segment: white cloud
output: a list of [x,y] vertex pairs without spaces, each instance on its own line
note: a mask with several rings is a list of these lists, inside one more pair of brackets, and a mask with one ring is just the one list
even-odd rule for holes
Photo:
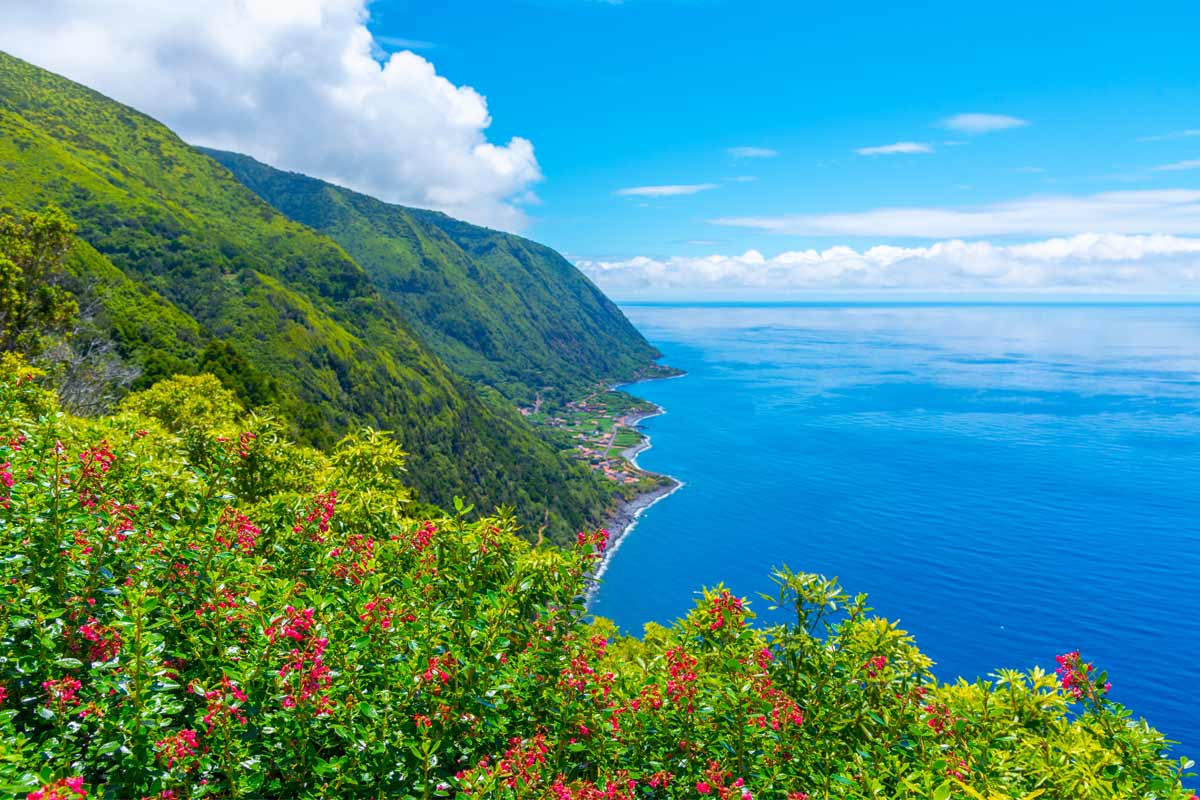
[[741,175],[733,178],[734,182],[743,183],[754,182],[759,180],[758,176],[746,175]]
[[715,224],[797,235],[824,236],[875,236],[928,239],[1018,235],[1070,235],[1081,232],[1200,234],[1200,190],[1165,189],[1161,190],[1119,191],[1082,196],[1067,195],[1037,196],[997,204],[951,208],[923,207],[895,207],[848,213],[800,214],[776,217],[739,217],[714,220]]
[[1200,129],[1187,129],[1185,130],[1174,131],[1158,135],[1139,137],[1137,141],[1142,142],[1148,142],[1169,141],[1196,137],[1200,137]]
[[772,158],[779,155],[778,151],[768,148],[747,146],[736,147],[728,148],[727,153],[736,159],[757,158]]
[[934,149],[930,144],[905,141],[887,145],[858,148],[854,151],[860,155],[868,155],[915,154],[924,154],[933,153]]
[[368,30],[367,0],[106,0],[43,0],[4,4],[4,21],[0,28],[0,49],[77,80],[163,120],[191,142],[244,152],[279,167],[321,177],[391,201],[436,208],[481,223],[514,230],[525,224],[519,201],[542,176],[530,141],[517,137],[498,145],[485,136],[491,120],[485,98],[470,87],[455,85],[439,75],[429,61],[409,51],[395,53],[378,62],[381,45]]
[[1193,159],[1152,167],[1151,171],[1159,172],[1164,171],[1180,171],[1200,169],[1200,159]]
[[720,184],[710,183],[701,184],[662,185],[621,188],[614,193],[621,196],[660,197],[690,195],[717,188]]
[[1085,292],[1116,293],[1200,291],[1200,239],[1161,235],[1140,236],[1084,234],[1016,245],[950,240],[919,248],[879,246],[860,251],[845,246],[782,253],[769,259],[755,249],[738,255],[656,258],[638,257],[622,260],[577,260],[577,265],[605,291],[619,295],[679,294],[689,292],[718,294],[896,290],[943,292]]
[[1026,126],[1030,124],[1027,120],[1008,115],[975,113],[961,113],[941,120],[939,124],[945,128],[972,135]]

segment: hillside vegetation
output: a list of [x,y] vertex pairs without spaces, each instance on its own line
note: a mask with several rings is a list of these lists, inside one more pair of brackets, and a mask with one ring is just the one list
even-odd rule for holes
[[148,117],[67,80],[0,53],[0,209],[31,211],[57,203],[78,226],[79,243],[70,260],[76,288],[95,300],[94,323],[105,327],[123,357],[142,373],[134,388],[173,374],[209,370],[217,373],[250,404],[272,403],[295,437],[324,448],[359,424],[391,431],[422,466],[412,482],[423,500],[445,506],[455,494],[472,496],[485,509],[509,504],[560,542],[573,530],[597,521],[612,498],[607,488],[535,433],[507,403],[490,401],[454,373],[408,328],[404,313],[378,291],[370,276],[336,243],[277,212],[234,179],[227,170]]
[[287,442],[281,422],[248,415],[212,376],[179,377],[128,397],[113,416],[83,419],[61,414],[33,370],[7,355],[0,371],[0,779],[0,789],[38,800],[244,798],[691,798],[811,800],[818,798],[1185,800],[1184,765],[1161,756],[1163,737],[1107,698],[1107,679],[1075,653],[1061,655],[1059,673],[1002,671],[986,682],[938,684],[911,638],[830,580],[780,569],[769,606],[787,609],[791,624],[755,628],[749,603],[719,586],[705,591],[692,612],[669,629],[651,625],[641,639],[618,636],[605,621],[587,622],[580,601],[587,574],[607,542],[604,531],[582,533],[570,548],[534,548],[518,537],[519,523],[507,514],[476,519],[468,506],[448,518],[413,518],[404,485],[418,470],[388,438],[358,430],[326,453]]
[[516,403],[531,404],[537,396],[571,400],[594,388],[598,378],[628,379],[647,369],[657,354],[616,307],[587,278],[555,251],[526,239],[461,222],[440,213],[394,205],[303,175],[274,169],[246,156],[214,150],[203,150],[230,169],[239,180],[283,214],[333,238],[367,271],[384,296],[399,306],[425,341],[459,374],[494,387]]

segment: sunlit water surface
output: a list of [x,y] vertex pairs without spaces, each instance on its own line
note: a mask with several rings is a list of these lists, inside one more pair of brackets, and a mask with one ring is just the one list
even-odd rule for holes
[[942,678],[983,676],[998,667],[1054,667],[1054,654],[1077,648],[1109,673],[1114,696],[1182,744],[1177,751],[1200,757],[1194,693],[1200,685],[1200,600],[1200,306],[982,306],[856,305],[722,306],[630,305],[625,313],[686,377],[638,385],[635,392],[667,408],[667,414],[645,422],[654,446],[639,457],[642,467],[678,476],[687,486],[648,510],[614,557],[592,609],[634,633],[647,621],[670,622],[688,611],[699,587],[722,582],[750,598],[770,588],[767,575],[774,564],[837,576],[851,592],[867,592],[875,609],[913,633]]

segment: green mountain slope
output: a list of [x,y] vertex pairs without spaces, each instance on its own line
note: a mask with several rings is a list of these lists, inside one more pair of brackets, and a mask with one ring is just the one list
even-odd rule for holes
[[0,53],[0,207],[31,210],[56,202],[74,219],[87,246],[75,262],[83,280],[117,289],[99,292],[131,360],[145,364],[200,364],[209,345],[244,358],[252,369],[274,380],[276,401],[302,439],[324,447],[354,426],[367,425],[393,431],[412,455],[413,480],[423,499],[445,505],[456,495],[470,496],[483,508],[510,503],[560,538],[598,517],[609,496],[593,476],[567,460],[529,428],[516,412],[488,402],[447,368],[402,321],[405,316],[377,290],[367,273],[337,244],[274,210],[234,179],[224,167],[186,144],[161,124],[84,87]]
[[205,149],[266,202],[288,216],[334,238],[367,271],[385,296],[397,304],[431,348],[461,375],[492,386],[517,403],[528,403],[547,386],[574,398],[601,380],[630,378],[642,372],[658,354],[609,299],[556,251],[528,240],[455,220],[441,213],[394,205],[303,175],[277,170],[244,155]]

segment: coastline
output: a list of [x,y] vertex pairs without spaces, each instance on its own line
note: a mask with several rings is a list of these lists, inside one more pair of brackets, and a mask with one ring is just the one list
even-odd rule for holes
[[[660,475],[668,482],[629,500],[620,500],[608,519],[607,526],[610,536],[608,544],[602,558],[587,578],[588,586],[585,596],[585,606],[589,608],[600,585],[601,580],[624,540],[636,527],[641,515],[648,509],[685,486],[683,482],[670,475]],[[643,441],[622,451],[621,457],[640,470],[636,457],[652,447],[651,437],[644,434]],[[655,404],[655,410],[641,415],[632,421],[632,425],[638,425],[644,420],[665,414],[666,410]]]

